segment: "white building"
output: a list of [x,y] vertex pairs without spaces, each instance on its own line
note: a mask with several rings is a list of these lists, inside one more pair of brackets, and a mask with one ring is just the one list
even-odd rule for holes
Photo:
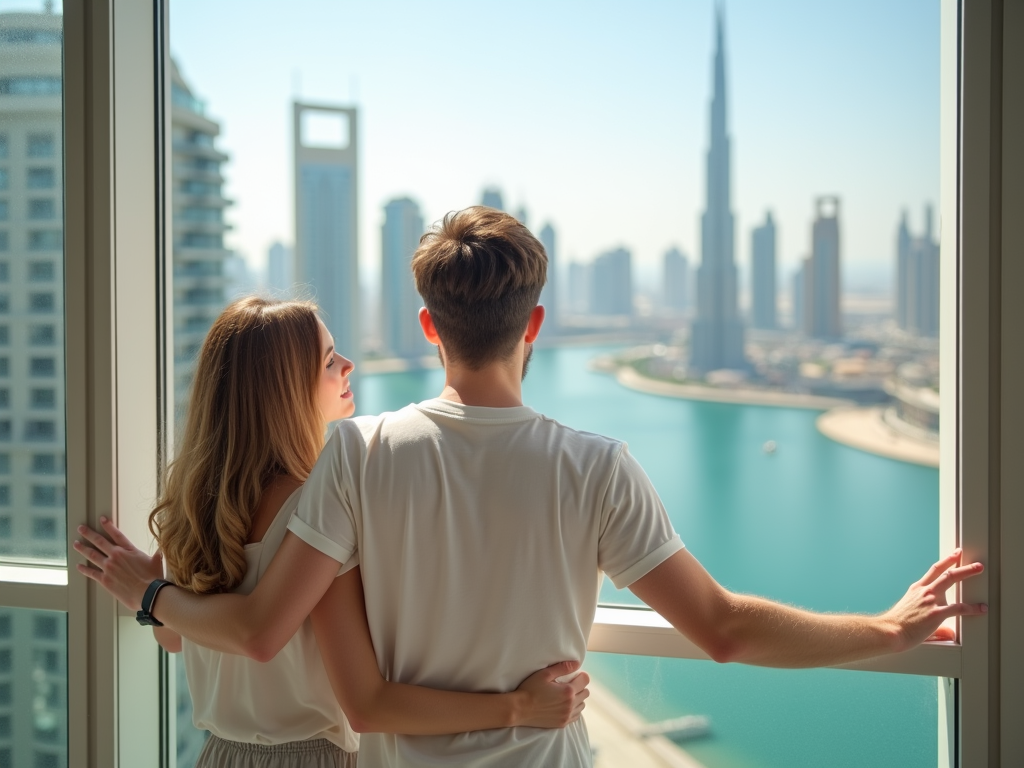
[[417,203],[409,198],[400,198],[388,202],[384,207],[385,219],[382,226],[381,333],[385,354],[397,357],[416,358],[430,353],[430,346],[423,335],[418,322],[418,310],[424,304],[416,289],[411,267],[412,258],[424,231],[424,220]]

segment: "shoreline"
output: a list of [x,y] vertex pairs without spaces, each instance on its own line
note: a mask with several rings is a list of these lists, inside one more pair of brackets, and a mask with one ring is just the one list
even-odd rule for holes
[[935,468],[939,467],[940,455],[939,444],[914,439],[898,431],[884,421],[885,405],[866,408],[838,408],[823,414],[816,420],[816,426],[821,433],[834,441],[855,449],[892,459]]
[[625,387],[645,393],[691,400],[730,404],[753,405],[825,411],[837,408],[850,407],[853,402],[846,399],[763,390],[745,389],[724,389],[700,385],[676,383],[652,378],[643,375],[630,366],[619,366],[614,373],[616,380]]
[[612,372],[621,386],[644,393],[681,399],[729,404],[795,408],[824,411],[816,420],[817,431],[831,440],[855,449],[894,460],[935,468],[939,466],[939,444],[912,438],[889,425],[884,418],[886,406],[858,406],[844,399],[746,389],[729,390],[698,385],[675,383],[650,378],[643,375],[630,366],[619,366]]

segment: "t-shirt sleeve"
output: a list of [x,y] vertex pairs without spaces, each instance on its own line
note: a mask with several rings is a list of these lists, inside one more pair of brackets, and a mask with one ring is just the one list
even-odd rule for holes
[[651,481],[623,443],[613,468],[605,496],[598,546],[599,566],[619,589],[627,587],[683,548],[683,543],[674,530],[663,505]]
[[346,484],[346,460],[344,436],[341,429],[335,429],[313,468],[302,490],[297,511],[287,528],[308,544],[346,566],[358,548],[356,511],[350,501],[350,489]]

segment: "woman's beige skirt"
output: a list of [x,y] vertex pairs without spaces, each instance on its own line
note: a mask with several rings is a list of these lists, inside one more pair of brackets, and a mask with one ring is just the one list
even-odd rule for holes
[[346,752],[328,740],[323,738],[272,745],[265,745],[227,741],[211,734],[197,760],[196,768],[356,768],[357,753]]

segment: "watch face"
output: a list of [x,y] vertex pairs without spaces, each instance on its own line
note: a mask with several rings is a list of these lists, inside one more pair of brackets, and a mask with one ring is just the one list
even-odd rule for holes
[[143,626],[162,626],[164,625],[153,617],[153,616],[146,612],[141,610],[137,612],[136,619],[139,624]]

